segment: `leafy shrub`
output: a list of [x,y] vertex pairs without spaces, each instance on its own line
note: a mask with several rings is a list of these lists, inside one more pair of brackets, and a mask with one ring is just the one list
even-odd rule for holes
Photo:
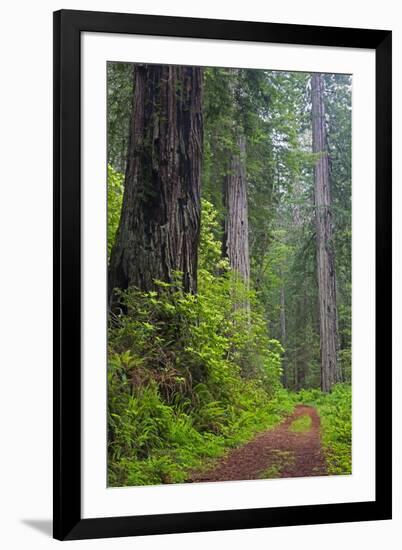
[[115,240],[115,238],[118,227],[121,212],[123,195],[124,175],[121,173],[114,170],[112,166],[108,164],[108,168],[107,179],[108,177],[107,186],[108,191],[107,202],[107,235],[108,255],[109,257]]

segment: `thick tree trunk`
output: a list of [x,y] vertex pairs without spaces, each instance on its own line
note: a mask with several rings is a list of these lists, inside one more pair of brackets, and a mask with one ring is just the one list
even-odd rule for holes
[[250,274],[248,220],[248,212],[247,189],[245,164],[246,148],[245,137],[239,134],[237,142],[238,146],[238,151],[231,153],[228,172],[225,178],[224,183],[223,201],[225,210],[225,221],[223,245],[223,255],[229,259],[230,266],[236,275],[239,275],[246,285],[249,285]]
[[145,291],[155,288],[154,279],[171,282],[175,271],[183,272],[183,286],[186,291],[195,292],[197,285],[197,254],[200,226],[200,180],[203,133],[201,104],[202,100],[202,69],[197,67],[150,65],[135,66],[134,77],[133,118],[131,127],[122,211],[115,247],[112,252],[109,273],[109,300],[113,302],[113,288],[125,289],[134,286]]
[[336,295],[336,281],[334,256],[330,184],[326,133],[323,91],[324,83],[322,74],[313,74],[311,78],[312,102],[312,123],[313,153],[322,153],[315,166],[315,185],[314,189],[315,203],[316,238],[317,272],[319,303],[320,325],[321,360],[321,387],[324,392],[329,392],[334,384],[340,381],[340,373],[337,358],[337,318]]

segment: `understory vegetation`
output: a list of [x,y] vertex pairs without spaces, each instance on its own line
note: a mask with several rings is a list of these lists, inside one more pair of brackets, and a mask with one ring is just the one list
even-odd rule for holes
[[[200,248],[199,288],[197,295],[184,292],[181,286],[179,272],[175,283],[158,282],[158,291],[143,292],[133,289],[121,293],[121,301],[128,310],[124,316],[116,316],[109,331],[109,484],[115,486],[184,482],[190,469],[207,467],[208,460],[222,455],[226,449],[243,443],[259,431],[275,426],[294,406],[293,400],[280,384],[282,347],[278,341],[267,337],[264,320],[257,307],[255,294],[240,281],[235,281],[227,263],[221,259],[219,243],[213,235],[217,227],[215,211],[210,203],[204,203]],[[247,300],[248,306],[232,307]]]

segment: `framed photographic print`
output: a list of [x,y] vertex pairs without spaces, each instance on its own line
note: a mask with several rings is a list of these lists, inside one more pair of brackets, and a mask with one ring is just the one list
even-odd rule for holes
[[54,14],[54,534],[60,540],[386,519],[391,518],[391,31],[384,31],[61,10]]

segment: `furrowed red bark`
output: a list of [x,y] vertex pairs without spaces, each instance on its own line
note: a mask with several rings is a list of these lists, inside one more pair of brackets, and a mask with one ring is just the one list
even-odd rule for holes
[[155,289],[154,279],[172,283],[175,271],[183,272],[183,286],[186,291],[197,292],[197,254],[200,226],[200,182],[203,134],[202,113],[202,69],[198,67],[151,65],[144,64],[135,66],[133,109],[122,212],[115,245],[111,255],[109,274],[109,300],[113,303],[114,289],[125,289],[134,286],[144,291]]
[[315,205],[316,246],[318,291],[319,299],[320,332],[321,354],[321,387],[324,392],[329,392],[334,384],[342,380],[337,358],[337,317],[336,294],[336,280],[334,256],[331,197],[325,119],[324,96],[324,82],[323,75],[315,73],[311,78],[312,104],[312,125],[313,153],[320,153],[320,158],[316,161],[314,174],[315,180],[314,193]]

